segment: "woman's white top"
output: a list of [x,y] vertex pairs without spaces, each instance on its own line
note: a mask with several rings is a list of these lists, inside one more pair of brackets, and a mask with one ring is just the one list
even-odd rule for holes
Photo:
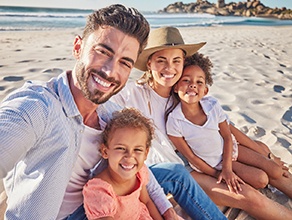
[[158,163],[167,162],[171,162],[184,164],[183,162],[175,152],[172,144],[168,138],[166,134],[166,127],[164,117],[165,111],[170,104],[167,98],[162,97],[157,94],[148,84],[139,85],[134,82],[128,82],[124,88],[117,94],[111,98],[111,101],[115,102],[120,105],[126,107],[133,107],[141,111],[143,114],[145,116],[152,119],[155,125],[155,137],[152,143],[146,162],[148,166]]

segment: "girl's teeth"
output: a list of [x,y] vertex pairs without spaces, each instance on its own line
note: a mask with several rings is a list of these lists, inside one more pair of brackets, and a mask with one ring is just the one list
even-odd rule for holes
[[129,166],[125,165],[120,165],[125,169],[131,169],[135,166],[133,165],[127,165]]

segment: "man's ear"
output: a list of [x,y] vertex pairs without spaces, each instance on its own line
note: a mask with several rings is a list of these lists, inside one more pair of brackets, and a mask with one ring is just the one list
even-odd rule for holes
[[100,153],[101,151],[102,156],[104,159],[108,159],[107,148],[105,144],[101,144],[100,149]]
[[73,56],[77,59],[81,58],[80,57],[81,51],[82,39],[79,35],[77,36],[76,36],[74,40],[73,51]]

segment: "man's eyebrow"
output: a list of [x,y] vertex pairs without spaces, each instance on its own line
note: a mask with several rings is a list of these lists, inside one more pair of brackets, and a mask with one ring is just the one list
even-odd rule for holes
[[123,59],[128,61],[129,62],[130,62],[133,66],[135,62],[134,61],[134,60],[128,57],[123,57]]
[[114,50],[112,48],[105,44],[101,43],[98,44],[98,45],[103,47],[112,53],[114,53]]
[[[103,47],[107,50],[114,54],[115,53],[113,49],[107,45],[102,43],[99,43],[99,45]],[[125,61],[131,62],[131,63],[133,66],[135,62],[134,61],[134,60],[128,57],[124,57],[121,59],[127,60]]]

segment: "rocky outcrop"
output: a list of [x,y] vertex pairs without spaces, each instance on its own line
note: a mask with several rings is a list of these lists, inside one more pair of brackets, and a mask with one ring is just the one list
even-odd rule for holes
[[224,1],[220,1],[216,4],[211,3],[207,1],[201,0],[197,0],[197,2],[185,4],[182,2],[178,2],[168,5],[165,9],[158,11],[161,13],[206,13],[215,15],[226,16],[235,16],[258,17],[263,17],[276,18],[286,20],[292,20],[292,10],[285,7],[281,8],[270,8],[261,3],[260,0],[249,0],[246,2],[237,2],[239,3],[232,2],[224,5]]

